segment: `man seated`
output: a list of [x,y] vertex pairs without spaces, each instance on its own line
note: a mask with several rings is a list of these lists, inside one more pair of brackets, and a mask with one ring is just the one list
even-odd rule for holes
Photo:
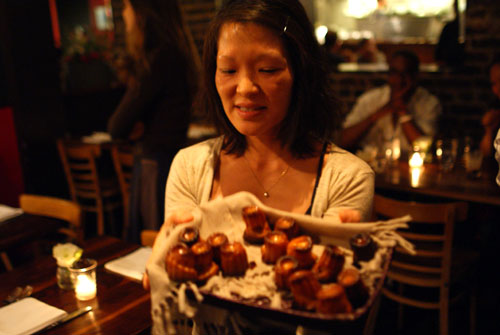
[[437,128],[438,118],[442,109],[439,100],[425,89],[418,86],[419,60],[416,55],[408,51],[396,51],[389,62],[388,84],[367,91],[358,98],[352,110],[348,115],[345,121],[341,139],[341,146],[347,149],[352,150],[368,145],[380,147],[383,142],[399,138],[401,152],[408,153],[412,148],[411,143],[422,135],[435,135]]

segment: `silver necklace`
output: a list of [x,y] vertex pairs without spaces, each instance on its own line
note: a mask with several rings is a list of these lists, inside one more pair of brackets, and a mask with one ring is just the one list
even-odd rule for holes
[[288,166],[281,172],[279,176],[276,180],[270,187],[266,189],[260,181],[255,173],[251,167],[251,166],[244,154],[243,157],[245,160],[250,171],[255,179],[259,185],[264,191],[263,195],[265,198],[269,198],[270,196],[269,192],[281,179],[288,171],[290,167],[290,165],[286,165]]

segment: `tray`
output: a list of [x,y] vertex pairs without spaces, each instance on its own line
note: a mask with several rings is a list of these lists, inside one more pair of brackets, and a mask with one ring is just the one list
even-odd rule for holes
[[[363,327],[366,319],[372,306],[379,295],[387,273],[392,254],[392,248],[389,248],[383,261],[382,274],[375,282],[374,288],[369,298],[365,304],[351,313],[333,314],[324,314],[291,308],[275,308],[253,302],[249,302],[243,301],[237,298],[232,299],[219,296],[215,294],[206,292],[202,288],[200,291],[204,298],[202,303],[232,311],[254,316],[258,318],[264,318],[272,320],[277,320],[286,324],[296,326],[301,325],[310,328],[316,328],[335,327],[337,332],[342,326],[351,331],[358,326]],[[189,294],[188,297],[194,299],[193,295]]]

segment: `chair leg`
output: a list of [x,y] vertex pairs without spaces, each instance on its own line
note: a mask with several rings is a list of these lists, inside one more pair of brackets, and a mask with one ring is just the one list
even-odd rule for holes
[[[404,320],[403,309],[404,308],[403,304],[398,302],[397,305],[398,303],[397,309],[398,307],[397,329],[398,333],[401,333],[403,329]],[[399,283],[398,286],[398,293],[401,295],[403,295],[403,284]]]
[[104,235],[104,218],[103,207],[101,203],[100,207],[98,204],[97,219],[97,230],[98,236],[100,236]]
[[439,320],[439,327],[440,329],[439,334],[442,335],[448,335],[448,331],[449,307],[449,292],[448,288],[445,288],[441,287],[440,292],[440,297]]
[[470,309],[469,313],[470,321],[469,325],[470,327],[470,335],[475,335],[476,333],[476,321],[477,301],[477,283],[476,283],[472,286],[470,294]]
[[13,267],[8,256],[6,252],[0,252],[0,257],[7,271],[12,271],[13,269]]
[[373,302],[373,303],[369,312],[363,332],[363,335],[372,335],[374,332],[375,325],[377,320],[378,312],[380,305],[382,297],[381,293],[378,294],[378,295]]

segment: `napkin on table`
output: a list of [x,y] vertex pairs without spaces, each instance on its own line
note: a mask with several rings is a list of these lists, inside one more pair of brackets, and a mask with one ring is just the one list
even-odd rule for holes
[[6,205],[0,204],[0,222],[3,221],[5,221],[9,219],[22,214],[23,213],[22,209],[18,208],[11,207]]
[[104,267],[108,270],[133,279],[140,282],[145,271],[146,263],[152,251],[151,247],[141,247],[135,251],[125,256],[116,259],[106,263]]
[[4,307],[0,308],[0,335],[25,335],[32,334],[61,319],[67,315],[67,312],[58,308],[51,306],[32,297],[27,297]]

